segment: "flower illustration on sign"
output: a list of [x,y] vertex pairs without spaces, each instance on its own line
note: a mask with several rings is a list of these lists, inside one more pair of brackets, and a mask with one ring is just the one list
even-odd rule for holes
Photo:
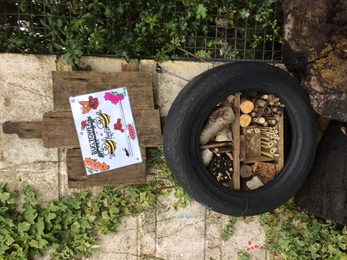
[[86,121],[82,121],[81,123],[81,127],[83,131],[84,130],[86,126]]
[[121,120],[122,119],[118,118],[116,124],[114,124],[114,130],[117,130],[121,132],[122,134],[124,131],[123,126],[121,122]]
[[88,157],[84,159],[84,164],[88,172],[91,174],[97,173],[109,170],[110,166],[108,165],[104,162],[100,162],[94,159],[92,159],[89,157]]
[[99,104],[98,99],[99,98],[94,98],[91,96],[89,96],[88,101],[79,101],[79,102],[82,106],[82,114],[86,114],[92,109],[96,110]]
[[123,100],[124,98],[125,93],[119,93],[114,91],[112,92],[106,92],[104,95],[104,99],[107,100],[111,101],[115,106],[118,102],[119,102]]
[[128,129],[130,138],[133,140],[135,140],[135,131],[132,124],[128,124]]

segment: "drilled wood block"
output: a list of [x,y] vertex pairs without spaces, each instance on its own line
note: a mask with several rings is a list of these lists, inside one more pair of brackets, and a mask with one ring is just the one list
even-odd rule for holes
[[154,109],[154,105],[152,83],[152,74],[147,72],[103,72],[81,71],[52,71],[53,81],[54,107],[54,111],[70,111],[69,97],[112,89],[123,87],[127,87],[129,95],[130,103],[133,109]]
[[[43,127],[42,131],[43,143],[44,147],[49,148],[79,148],[80,146],[72,114],[69,110],[64,112],[49,112],[44,114],[42,123]],[[136,109],[131,112],[133,112],[134,120],[139,141],[139,144],[144,147],[156,147],[162,145],[162,137],[160,121],[159,111],[154,109],[148,110],[136,110]]]
[[245,150],[246,158],[252,157],[261,156],[261,134],[259,129],[259,132],[255,133],[255,132],[250,133],[246,133],[245,138],[245,142],[246,142],[245,146]]
[[[98,186],[113,186],[123,184],[131,185],[140,184],[144,184],[146,181],[146,173],[147,169],[146,160],[146,149],[141,147],[142,162],[125,167],[120,168],[92,175],[87,175],[83,163],[81,151],[80,149],[68,149],[67,154],[66,162],[67,166],[68,178],[68,188],[86,188]],[[115,160],[118,158],[114,158]]]

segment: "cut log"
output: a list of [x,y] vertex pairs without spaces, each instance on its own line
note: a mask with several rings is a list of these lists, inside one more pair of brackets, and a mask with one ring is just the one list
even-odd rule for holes
[[253,120],[255,121],[253,122],[263,125],[267,122],[266,121],[264,117],[255,117]]
[[283,2],[284,20],[284,44],[282,50],[283,61],[289,71],[293,73],[302,85],[308,94],[312,105],[315,111],[327,118],[347,122],[347,83],[346,79],[347,71],[347,36],[346,32],[347,28],[347,1],[343,0],[330,1],[322,0],[309,1],[295,0],[286,0]]
[[250,113],[254,109],[254,105],[253,102],[249,101],[250,100],[246,100],[242,102],[241,101],[240,107],[241,111],[246,114]]
[[241,127],[245,127],[249,126],[252,120],[251,116],[247,114],[242,114],[240,117],[240,125]]
[[266,106],[267,102],[266,101],[261,99],[257,99],[255,102],[255,105],[259,107],[263,107]]
[[242,166],[241,166],[240,170],[240,174],[242,178],[248,178],[252,176],[252,167],[248,165],[244,165]]

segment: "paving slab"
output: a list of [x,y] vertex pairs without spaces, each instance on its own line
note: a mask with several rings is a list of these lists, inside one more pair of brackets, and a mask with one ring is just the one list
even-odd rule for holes
[[204,241],[205,233],[205,208],[196,202],[194,200],[189,207],[183,208],[173,209],[173,204],[177,199],[173,195],[166,197],[160,197],[159,199],[157,215],[157,233],[156,240],[157,246],[156,257],[167,259],[204,259],[204,249],[205,245]]
[[157,222],[157,208],[152,208],[154,209],[150,209],[146,210],[140,214],[137,218],[138,223],[137,227],[138,227],[137,239],[138,255],[141,257],[150,257],[155,255],[157,247],[156,244],[157,232],[156,234]]
[[223,245],[221,238],[222,231],[225,226],[225,225],[229,219],[227,216],[208,210],[206,213],[205,224],[206,228],[205,235],[205,259],[221,259],[222,255]]
[[250,217],[249,224],[242,221],[237,221],[234,226],[235,231],[232,237],[227,241],[223,242],[223,250],[221,259],[231,259],[230,257],[232,256],[237,258],[237,253],[241,252],[249,254],[252,258],[250,259],[261,260],[266,259],[266,250],[264,249],[265,241],[265,231],[261,228],[258,216]]
[[138,259],[137,244],[137,219],[133,217],[129,216],[121,219],[121,225],[117,229],[117,234],[113,235],[105,235],[99,234],[98,239],[102,246],[101,250],[99,252],[95,253],[89,259],[94,260],[108,260],[113,259],[118,260],[133,260]]

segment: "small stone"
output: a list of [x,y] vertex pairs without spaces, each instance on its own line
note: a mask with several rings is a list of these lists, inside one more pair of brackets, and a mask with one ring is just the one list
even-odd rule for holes
[[257,189],[258,188],[264,185],[261,180],[258,176],[254,176],[253,178],[252,176],[252,179],[246,182],[247,187],[251,190]]
[[211,161],[213,156],[213,152],[212,152],[208,149],[206,149],[201,152],[201,157],[204,165],[207,166],[208,166]]

